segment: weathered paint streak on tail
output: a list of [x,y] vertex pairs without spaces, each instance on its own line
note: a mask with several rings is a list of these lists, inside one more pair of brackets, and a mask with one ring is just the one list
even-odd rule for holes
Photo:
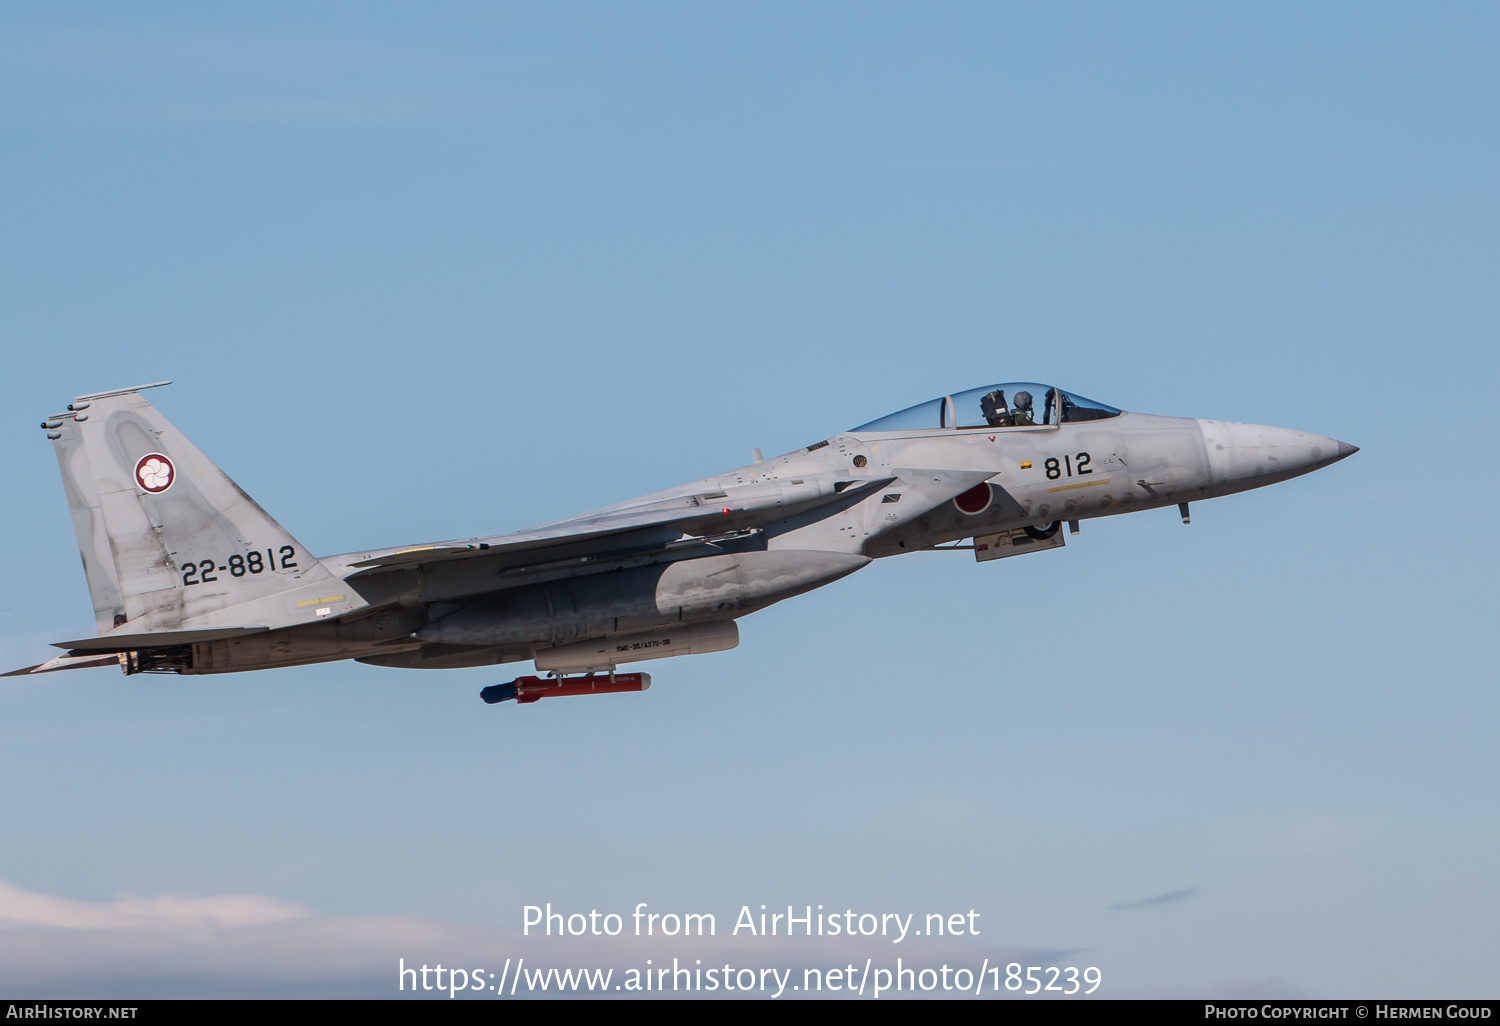
[[102,506],[83,443],[80,424],[66,418],[55,433],[54,446],[60,467],[66,496],[100,633],[108,631],[125,612],[118,571],[105,525]]

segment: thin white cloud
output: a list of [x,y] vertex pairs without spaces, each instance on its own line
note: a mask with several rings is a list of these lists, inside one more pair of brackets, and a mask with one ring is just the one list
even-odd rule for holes
[[163,930],[197,927],[229,928],[262,925],[306,917],[311,914],[304,907],[261,896],[229,895],[206,897],[187,897],[167,895],[150,898],[122,896],[111,902],[84,902],[26,891],[0,879],[0,923],[7,926],[26,925],[81,930]]

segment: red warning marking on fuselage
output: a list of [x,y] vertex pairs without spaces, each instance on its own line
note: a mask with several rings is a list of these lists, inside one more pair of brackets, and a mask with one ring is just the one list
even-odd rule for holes
[[953,501],[956,507],[962,512],[969,515],[974,515],[982,512],[990,506],[993,497],[991,489],[988,483],[982,483],[956,497]]

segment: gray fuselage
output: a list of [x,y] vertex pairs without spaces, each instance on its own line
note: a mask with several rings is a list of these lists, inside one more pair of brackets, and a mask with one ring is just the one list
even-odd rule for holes
[[974,541],[975,559],[983,561],[1061,546],[1060,523],[1168,506],[1222,496],[1308,473],[1357,451],[1335,439],[1278,428],[1122,412],[1051,386],[1013,381],[934,399],[792,452],[639,498],[519,532],[315,558],[139,393],[147,386],[83,396],[42,423],[54,444],[93,602],[99,637],[56,643],[69,653],[18,674],[119,662],[126,672],[222,673],[351,658],[388,667],[449,668],[533,659],[548,671],[613,670],[617,663],[733,648],[739,639],[735,620],[769,605],[836,581],[878,558]]

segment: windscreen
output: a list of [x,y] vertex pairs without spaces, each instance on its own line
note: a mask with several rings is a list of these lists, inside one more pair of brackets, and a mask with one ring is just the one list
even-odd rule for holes
[[1071,393],[1061,392],[1062,422],[1067,423],[1111,418],[1122,414],[1120,410]]

